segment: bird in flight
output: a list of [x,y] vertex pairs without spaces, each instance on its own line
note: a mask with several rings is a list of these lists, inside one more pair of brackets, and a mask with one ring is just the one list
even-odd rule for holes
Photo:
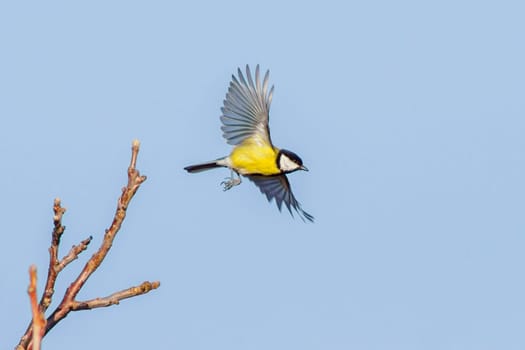
[[234,146],[229,155],[215,160],[185,167],[186,172],[194,173],[219,167],[228,167],[231,171],[231,176],[221,183],[226,191],[241,183],[241,175],[252,181],[266,197],[269,202],[274,199],[280,212],[284,204],[293,217],[293,209],[303,220],[314,221],[314,217],[303,210],[300,204],[294,196],[286,174],[299,170],[308,171],[299,156],[293,152],[275,147],[271,141],[269,127],[269,113],[274,87],[269,88],[269,70],[265,75],[261,83],[258,64],[255,70],[255,82],[252,76],[249,66],[246,65],[246,79],[239,67],[238,72],[238,78],[233,75],[223,104],[221,118],[223,135],[227,143]]

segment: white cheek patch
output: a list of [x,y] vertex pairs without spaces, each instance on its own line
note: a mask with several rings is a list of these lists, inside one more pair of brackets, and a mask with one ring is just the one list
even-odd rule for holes
[[282,154],[279,161],[279,165],[281,170],[285,172],[287,172],[295,170],[299,168],[299,166],[289,158],[286,155]]

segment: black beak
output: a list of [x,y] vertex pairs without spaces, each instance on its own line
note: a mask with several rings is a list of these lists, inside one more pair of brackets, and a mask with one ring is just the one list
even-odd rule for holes
[[307,171],[309,171],[309,169],[303,165],[300,167],[300,170]]

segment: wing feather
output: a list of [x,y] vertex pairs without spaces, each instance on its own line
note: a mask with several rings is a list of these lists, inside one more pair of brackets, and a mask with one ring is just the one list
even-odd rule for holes
[[246,65],[246,78],[239,67],[237,71],[237,77],[233,75],[221,110],[222,114],[220,118],[223,125],[221,128],[223,135],[229,144],[236,145],[251,137],[255,136],[271,145],[271,140],[268,125],[270,106],[274,88],[273,85],[268,92],[269,80],[269,71],[266,72],[262,82],[260,78],[260,70],[259,65],[256,66],[254,78],[248,65]]
[[314,219],[312,215],[304,211],[292,192],[290,184],[285,174],[277,176],[267,176],[253,175],[247,176],[259,189],[267,198],[270,203],[272,199],[274,199],[280,212],[282,209],[283,203],[293,217],[293,213],[292,209],[297,212],[303,221],[307,220],[313,223]]

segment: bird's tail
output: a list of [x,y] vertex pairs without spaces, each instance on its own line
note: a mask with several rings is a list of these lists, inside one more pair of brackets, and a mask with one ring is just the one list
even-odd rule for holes
[[183,169],[191,173],[195,173],[208,170],[219,167],[223,167],[226,166],[221,163],[221,159],[217,159],[219,160],[216,160],[204,163],[193,165],[187,166]]

